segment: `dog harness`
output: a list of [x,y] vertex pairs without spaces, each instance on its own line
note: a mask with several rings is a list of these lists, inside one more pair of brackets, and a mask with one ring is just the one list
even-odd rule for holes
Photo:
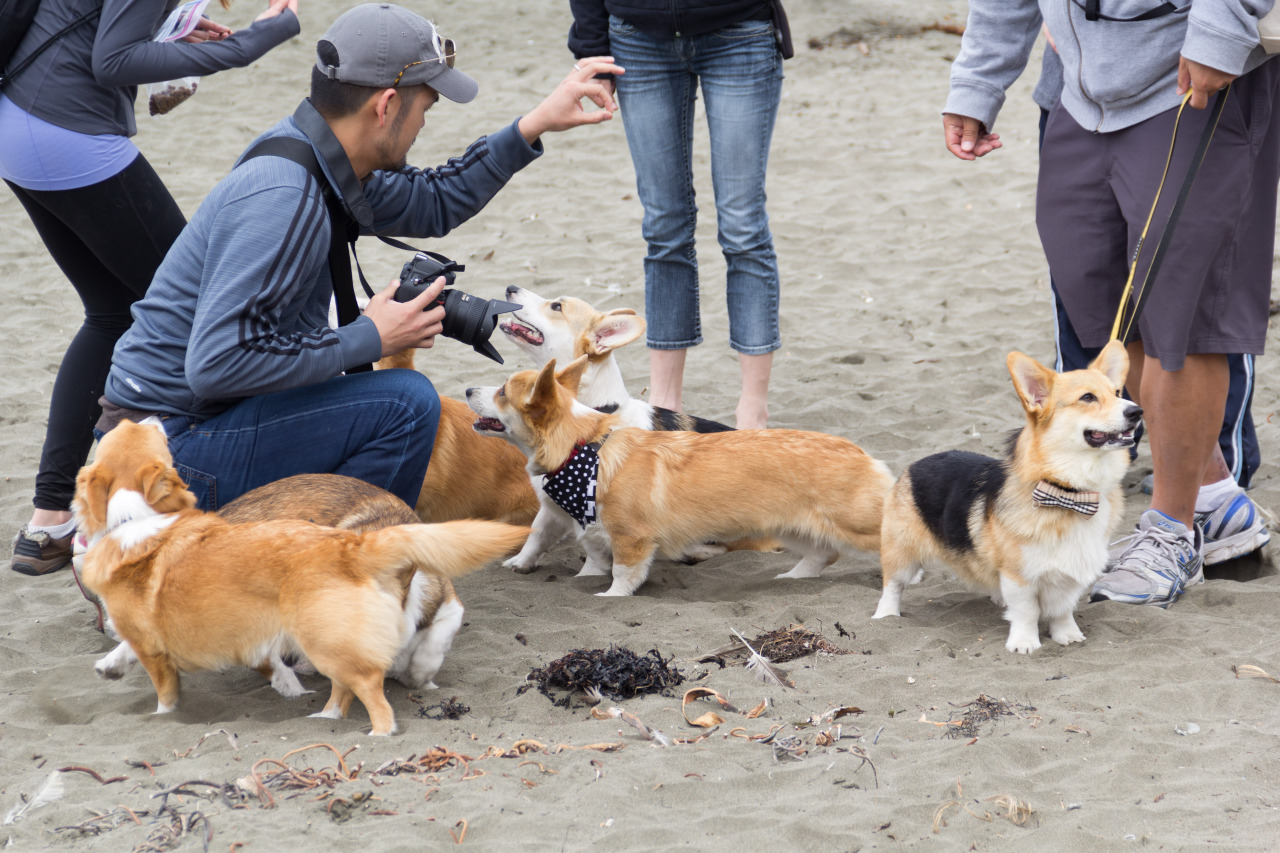
[[1036,506],[1045,507],[1063,507],[1091,517],[1099,511],[1099,493],[1076,490],[1042,479],[1037,484],[1033,492],[1033,501]]
[[579,442],[562,465],[544,478],[543,489],[553,501],[585,528],[597,521],[596,492],[599,461],[598,453],[602,442],[588,444]]

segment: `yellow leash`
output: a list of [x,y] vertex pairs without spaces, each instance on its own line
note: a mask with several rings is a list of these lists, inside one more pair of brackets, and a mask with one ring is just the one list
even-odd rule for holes
[[[1229,83],[1220,93],[1213,112],[1188,171],[1188,175],[1155,249],[1155,255],[1134,298],[1133,285],[1137,266],[1168,175],[1182,114],[1193,93],[1189,90],[1184,96],[1178,110],[1162,176],[1150,211],[1134,251],[1127,279],[1113,324],[1110,339],[1127,342],[1148,296],[1148,285],[1162,260],[1165,238],[1171,234],[1220,118],[1230,87]],[[1121,328],[1126,308],[1133,301],[1133,310],[1122,332]]]

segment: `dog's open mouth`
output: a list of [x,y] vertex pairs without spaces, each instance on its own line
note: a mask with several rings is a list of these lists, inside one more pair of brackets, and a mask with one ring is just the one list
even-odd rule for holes
[[1135,445],[1134,429],[1132,428],[1123,431],[1107,432],[1087,429],[1084,433],[1084,438],[1087,444],[1095,448],[1124,448]]
[[479,432],[487,431],[498,432],[506,431],[504,425],[498,419],[487,417],[479,417],[473,425],[473,429]]
[[499,329],[509,337],[519,339],[536,346],[544,342],[544,336],[535,328],[517,320],[512,319],[500,324]]

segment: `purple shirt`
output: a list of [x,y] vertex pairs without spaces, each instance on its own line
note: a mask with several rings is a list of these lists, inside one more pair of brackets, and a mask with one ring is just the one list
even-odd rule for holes
[[45,121],[23,110],[6,97],[0,94],[0,177],[28,190],[51,191],[74,189],[98,183],[121,172],[133,162],[140,152],[132,141],[121,135],[90,135],[66,129]]

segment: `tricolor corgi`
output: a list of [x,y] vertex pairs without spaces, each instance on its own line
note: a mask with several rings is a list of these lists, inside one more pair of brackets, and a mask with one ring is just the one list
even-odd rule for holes
[[1085,640],[1073,617],[1076,604],[1104,570],[1108,543],[1123,513],[1122,481],[1143,410],[1120,395],[1129,365],[1124,345],[1112,341],[1087,369],[1058,374],[1020,352],[1008,355],[1007,366],[1026,415],[1026,425],[1012,438],[1006,458],[998,459],[961,451],[942,452],[913,463],[895,484],[885,506],[881,540],[883,591],[874,619],[899,615],[903,587],[919,580],[924,566],[946,565],[964,582],[989,593],[1004,609],[1010,628],[1006,649],[1026,654],[1040,647],[1039,621],[1047,621],[1051,639],[1064,645]]

